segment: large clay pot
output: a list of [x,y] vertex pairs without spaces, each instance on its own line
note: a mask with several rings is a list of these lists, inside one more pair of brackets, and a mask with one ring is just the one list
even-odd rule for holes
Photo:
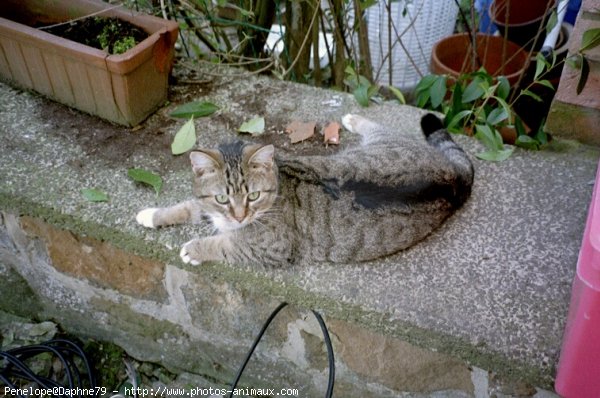
[[[501,37],[478,34],[476,38],[478,58],[482,65],[476,65],[476,70],[483,66],[491,76],[506,76],[511,85],[515,85],[526,68],[528,63],[528,54],[516,44],[505,40]],[[443,39],[435,44],[432,51],[431,72],[437,74],[445,74],[456,78],[465,73],[473,72],[472,65],[472,48],[470,39],[468,34],[463,33],[450,36]],[[501,57],[505,54],[504,59]]]
[[554,6],[555,0],[531,0],[523,1],[501,0],[494,0],[490,6],[489,14],[492,21],[497,28],[502,36],[526,49],[539,49],[544,40],[545,31],[537,35],[539,29],[544,30],[548,19]]

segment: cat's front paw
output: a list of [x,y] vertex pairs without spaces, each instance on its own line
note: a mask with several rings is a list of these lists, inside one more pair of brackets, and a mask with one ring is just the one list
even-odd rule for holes
[[180,252],[180,256],[183,262],[187,264],[195,265],[199,265],[201,262],[200,260],[195,258],[193,254],[195,252],[194,248],[195,242],[195,240],[192,240],[183,245],[183,246]]
[[154,221],[154,217],[155,213],[159,210],[156,208],[148,208],[139,212],[136,216],[136,221],[141,225],[145,227],[152,228],[156,228],[156,225]]

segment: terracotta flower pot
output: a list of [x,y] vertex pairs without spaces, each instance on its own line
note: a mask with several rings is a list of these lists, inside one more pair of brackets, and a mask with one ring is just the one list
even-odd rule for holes
[[[520,76],[526,69],[528,62],[528,54],[516,44],[505,40],[501,37],[478,34],[476,38],[478,61],[476,70],[483,66],[491,76],[506,76],[511,85],[515,85]],[[465,73],[473,72],[472,65],[472,47],[468,34],[462,33],[453,35],[443,39],[435,44],[432,51],[431,69],[432,73],[449,75],[456,78]],[[503,60],[502,54],[506,54]]]
[[[119,124],[136,125],[164,103],[166,99],[169,73],[171,69],[178,29],[176,23],[93,0],[3,0],[0,10],[0,79],[26,89],[34,90],[52,99],[85,112],[93,114]],[[123,54],[115,55],[53,35],[31,26],[59,23],[86,16],[91,14],[113,17],[130,22],[148,33],[149,37]]]
[[552,0],[533,0],[523,1],[501,0],[494,0],[490,6],[489,14],[492,21],[499,31],[502,36],[526,49],[539,49],[544,40],[545,33],[541,32],[537,40],[535,40],[538,30],[544,29],[552,10],[554,1]]

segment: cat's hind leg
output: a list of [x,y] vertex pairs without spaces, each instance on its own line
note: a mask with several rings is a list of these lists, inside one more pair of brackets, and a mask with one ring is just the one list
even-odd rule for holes
[[342,124],[347,131],[361,135],[363,138],[363,140],[369,140],[377,131],[381,129],[380,125],[362,116],[354,114],[347,114],[342,117]]

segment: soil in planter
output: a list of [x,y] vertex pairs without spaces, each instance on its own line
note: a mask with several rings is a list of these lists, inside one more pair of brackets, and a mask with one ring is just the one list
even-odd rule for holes
[[147,33],[138,27],[128,22],[114,18],[90,17],[84,19],[58,25],[43,29],[44,31],[67,39],[102,50],[106,51],[110,54],[120,54],[125,52],[149,36]]

